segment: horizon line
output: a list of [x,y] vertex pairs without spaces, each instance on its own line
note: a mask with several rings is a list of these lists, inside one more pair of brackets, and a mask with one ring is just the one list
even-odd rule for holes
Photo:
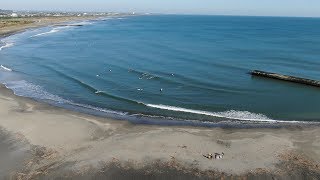
[[107,11],[96,10],[98,11],[91,10],[87,11],[81,10],[50,10],[46,9],[42,10],[36,10],[10,9],[1,9],[0,7],[0,10],[9,10],[15,12],[21,12],[25,11],[36,12],[71,12],[69,13],[80,12],[101,13],[118,13],[129,14],[133,12],[134,12],[137,14],[145,15],[143,14],[157,15],[183,15],[208,16],[226,16],[245,17],[274,17],[293,18],[320,18],[320,16],[299,16],[291,15],[293,16],[287,15],[260,15],[240,14],[226,14],[202,13],[171,13],[151,12],[147,12],[127,11],[123,12],[119,11],[111,11],[105,10]]

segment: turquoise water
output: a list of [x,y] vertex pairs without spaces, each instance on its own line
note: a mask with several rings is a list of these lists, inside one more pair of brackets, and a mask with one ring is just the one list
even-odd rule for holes
[[139,16],[120,18],[108,18],[95,21],[78,22],[84,26],[49,27],[33,30],[2,39],[0,55],[0,81],[20,96],[25,96],[66,108],[96,115],[116,117],[120,119],[134,119],[142,123],[155,119],[165,122],[177,120],[181,122],[204,122],[209,123],[243,121],[262,122],[287,121],[320,121],[320,89],[312,87],[262,78],[251,77],[248,72],[255,69],[320,80],[320,19],[314,18],[245,17],[209,16],[190,16],[164,15],[162,16]]

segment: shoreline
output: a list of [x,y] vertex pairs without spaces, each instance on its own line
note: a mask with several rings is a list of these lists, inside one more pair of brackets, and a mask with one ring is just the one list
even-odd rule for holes
[[182,119],[163,116],[156,116],[144,114],[134,115],[128,114],[124,114],[120,112],[112,110],[107,110],[108,112],[103,112],[99,111],[89,108],[71,104],[59,104],[47,102],[30,97],[17,95],[9,88],[4,84],[0,84],[0,88],[5,88],[11,91],[16,96],[23,98],[28,99],[47,106],[53,109],[63,110],[72,113],[77,113],[95,117],[103,119],[111,119],[115,121],[122,121],[131,123],[137,125],[155,126],[174,127],[188,127],[211,128],[236,129],[261,129],[268,128],[266,129],[293,128],[297,128],[320,127],[320,122],[314,121],[293,121],[277,120],[263,121],[245,120],[241,120],[225,118],[225,120],[207,121],[196,120],[190,119]]
[[107,16],[84,16],[80,17],[74,16],[63,16],[61,17],[37,17],[29,18],[12,18],[12,20],[28,21],[28,23],[24,24],[19,24],[0,28],[0,39],[2,39],[15,34],[21,33],[28,30],[33,29],[35,29],[48,26],[57,25],[64,23],[77,21],[86,20],[94,20],[103,17],[109,17]]
[[[293,127],[297,127],[320,126],[320,122],[313,120],[309,121],[289,120],[277,120],[273,119],[263,120],[248,120],[234,119],[227,117],[222,117],[216,116],[216,121],[200,121],[196,119],[183,119],[171,117],[155,116],[148,114],[143,114],[135,116],[129,115],[120,115],[116,113],[123,113],[115,111],[110,113],[98,112],[89,108],[79,106],[79,110],[71,104],[66,104],[66,106],[57,106],[53,103],[49,103],[53,106],[78,112],[92,115],[104,118],[109,118],[119,120],[124,120],[129,121],[132,123],[139,124],[173,126],[189,126],[215,128],[215,127],[226,128],[270,128]],[[31,20],[38,19],[49,19],[49,21],[40,23],[40,24],[34,21],[31,25],[22,26],[19,30],[16,29],[11,32],[7,34],[2,34],[0,27],[0,40],[6,37],[26,31],[31,29],[35,29],[48,26],[63,26],[68,22],[76,22],[82,20],[94,20],[98,18],[105,17],[109,16],[88,16],[84,17],[68,16],[65,17],[43,17],[31,18]]]
[[[297,128],[320,127],[320,122],[316,121],[300,121],[272,120],[268,121],[248,120],[240,120],[234,119],[224,118],[224,120],[208,121],[204,121],[191,119],[184,119],[162,116],[143,114],[136,115],[134,114],[126,114],[120,111],[109,110],[107,109],[105,110],[109,112],[102,111],[104,112],[81,106],[75,105],[67,103],[57,104],[53,102],[46,102],[39,99],[35,99],[31,97],[16,95],[17,96],[23,98],[30,99],[31,101],[35,101],[41,104],[45,104],[53,109],[58,109],[67,111],[71,113],[78,113],[104,119],[111,119],[117,121],[123,121],[131,123],[137,125],[173,127],[188,127],[211,128],[236,129],[259,129],[268,128],[272,129],[287,128]],[[0,83],[0,87],[5,88],[11,91],[15,96],[14,92],[4,84]]]
[[[313,127],[279,128],[275,129],[265,128],[240,129],[230,128],[214,128],[171,126],[139,125],[124,121],[120,121],[88,115],[59,108],[27,98],[14,95],[12,91],[1,85],[0,90],[0,136],[5,133],[5,142],[0,137],[0,149],[6,141],[17,143],[14,147],[27,150],[9,150],[5,153],[25,152],[20,159],[14,159],[12,163],[24,162],[23,168],[14,167],[6,177],[29,179],[45,177],[72,179],[82,178],[84,179],[97,177],[101,179],[110,178],[127,179],[134,175],[141,179],[155,176],[160,178],[164,175],[174,180],[177,176],[189,179],[205,179],[211,177],[224,177],[228,179],[236,177],[284,177],[288,179],[292,177],[305,177],[316,178],[320,177],[320,127]],[[212,160],[202,157],[208,153],[222,153],[226,154],[222,159]],[[0,162],[0,167],[7,165]],[[107,172],[115,172],[112,176]],[[296,171],[290,175],[292,169]]]

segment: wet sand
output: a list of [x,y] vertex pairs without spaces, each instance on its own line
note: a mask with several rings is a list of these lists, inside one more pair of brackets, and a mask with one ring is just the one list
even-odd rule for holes
[[[16,158],[9,158],[7,162],[0,162],[1,169],[8,169],[3,177],[17,179],[40,179],[44,178],[81,179],[200,179],[224,178],[228,179],[237,178],[270,179],[274,178],[287,179],[320,179],[320,130],[318,126],[294,126],[270,129],[232,129],[189,127],[175,127],[135,125],[128,122],[97,117],[70,111],[34,101],[30,99],[16,96],[2,85],[0,91],[0,139],[1,159],[10,155]],[[205,154],[225,152],[223,159],[208,159],[202,156]]]

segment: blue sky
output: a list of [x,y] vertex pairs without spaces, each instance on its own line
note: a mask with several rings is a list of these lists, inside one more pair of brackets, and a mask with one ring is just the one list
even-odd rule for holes
[[320,0],[1,0],[0,9],[32,10],[62,10],[73,11],[77,10],[84,11],[106,11],[129,12],[135,11],[136,12],[170,13],[181,14],[205,14],[228,15],[247,15],[270,16],[305,16],[320,17]]

